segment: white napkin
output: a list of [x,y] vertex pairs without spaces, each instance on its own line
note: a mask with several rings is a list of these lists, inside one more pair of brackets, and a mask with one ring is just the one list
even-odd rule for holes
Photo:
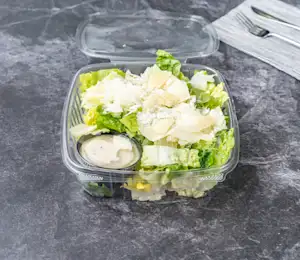
[[272,37],[265,39],[260,38],[251,34],[240,24],[236,18],[236,13],[241,11],[252,20],[252,22],[270,31],[292,39],[300,43],[300,31],[287,27],[255,14],[251,9],[251,5],[284,20],[300,26],[300,9],[277,0],[247,0],[224,16],[214,22],[213,24],[217,31],[221,41],[255,57],[300,80],[300,48],[295,47],[276,38]]

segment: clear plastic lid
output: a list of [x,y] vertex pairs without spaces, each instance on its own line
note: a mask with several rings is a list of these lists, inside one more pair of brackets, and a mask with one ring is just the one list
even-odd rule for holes
[[191,58],[209,56],[217,50],[219,46],[219,40],[216,32],[212,25],[200,16],[189,15],[177,13],[162,12],[155,10],[148,10],[131,14],[111,13],[107,13],[103,14],[99,13],[93,14],[89,18],[79,25],[76,35],[77,42],[82,52],[91,57],[98,58],[106,58],[112,60],[135,61],[140,60],[147,61],[154,60],[156,49],[162,49],[172,53],[177,59],[184,60]]

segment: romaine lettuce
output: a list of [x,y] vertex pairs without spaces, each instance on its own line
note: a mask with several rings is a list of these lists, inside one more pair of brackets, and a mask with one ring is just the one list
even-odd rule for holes
[[235,145],[234,136],[234,129],[232,128],[228,130],[223,130],[217,133],[217,137],[211,141],[204,141],[200,140],[199,142],[192,145],[192,148],[200,150],[198,154],[200,162],[201,168],[209,168],[213,166],[221,166],[225,164],[228,160],[231,154],[232,149]]
[[162,70],[166,70],[172,72],[173,75],[177,77],[180,75],[181,64],[179,60],[175,59],[171,54],[163,50],[158,50],[156,53],[157,57],[156,59],[156,63],[159,67]]
[[112,75],[116,74],[122,77],[125,77],[125,73],[121,70],[115,68],[113,69],[107,69],[96,71],[85,73],[80,75],[79,78],[80,84],[80,89],[81,93],[85,92],[88,88],[97,84],[97,82],[102,80],[106,77],[112,72],[114,72]]
[[106,128],[112,130],[114,130],[121,133],[121,132],[125,132],[125,128],[123,124],[121,123],[119,118],[115,118],[113,115],[109,114],[103,112],[103,108],[100,106],[98,106],[97,110],[98,114],[97,121],[96,119],[97,127],[97,128],[101,129],[102,128]]
[[200,167],[200,164],[198,154],[198,150],[194,149],[187,149],[185,148],[179,149],[171,147],[165,146],[148,145],[143,147],[143,155],[141,161],[141,167],[161,166],[172,165],[180,165],[195,168]]
[[209,141],[200,140],[199,142],[193,144],[191,148],[196,149],[200,152],[198,154],[201,168],[208,168],[214,165],[214,150],[216,143],[216,139],[214,138],[213,140]]
[[179,196],[189,197],[196,198],[200,198],[204,196],[206,194],[202,191],[200,191],[196,189],[181,189],[183,190],[178,190],[177,192]]
[[[217,182],[214,180],[207,180],[203,181],[202,176],[197,173],[188,172],[184,173],[179,177],[171,179],[171,186],[170,190],[175,191],[179,194],[177,195],[183,196],[197,198],[204,196],[204,192],[211,189],[211,188],[215,186]],[[211,174],[215,176],[215,173]],[[206,177],[210,177],[207,174]]]
[[211,87],[210,92],[210,96],[211,96],[210,100],[206,103],[207,107],[212,108],[219,107],[217,106],[222,107],[224,104],[229,98],[228,94],[225,90],[224,92],[224,84],[223,82],[219,84]]
[[151,141],[144,137],[143,135],[139,134],[134,137],[142,146],[147,145],[152,145],[155,143]]
[[174,56],[167,52],[163,50],[158,50],[156,53],[157,57],[156,59],[156,63],[162,71],[163,70],[164,70],[172,72],[173,75],[177,77],[181,80],[188,82],[189,80],[189,78],[184,75],[181,71],[181,65],[180,61],[174,58]]
[[228,130],[224,130],[218,133],[218,140],[214,155],[215,161],[215,165],[217,166],[221,166],[225,164],[228,160],[231,154],[231,152],[234,146],[235,146],[234,129],[232,128]]
[[83,116],[84,121],[86,125],[96,125],[96,121],[98,116],[97,108],[95,107],[96,108],[92,108],[88,110],[87,111]]
[[132,114],[125,115],[120,121],[126,128],[126,132],[127,132],[129,136],[133,137],[137,134],[139,133],[139,129],[137,121],[137,113],[130,113]]
[[214,75],[208,75],[207,71],[196,71],[193,73],[195,73],[190,82],[193,88],[193,92],[197,97],[197,106],[200,107],[204,107],[212,109],[218,107],[222,107],[224,104],[229,98],[228,94],[224,89],[224,83],[215,84]]
[[84,185],[87,192],[94,196],[105,197],[112,197],[112,192],[108,187],[103,184],[101,184],[94,182],[88,182],[87,185]]

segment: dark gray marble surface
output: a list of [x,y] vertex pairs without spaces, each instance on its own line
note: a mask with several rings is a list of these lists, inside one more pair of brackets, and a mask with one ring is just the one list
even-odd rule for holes
[[[134,8],[141,9],[149,7],[205,15],[211,22],[238,4],[241,0],[173,0],[130,1],[60,0],[0,0],[0,174],[0,259],[105,259],[109,260],[122,259],[151,260],[155,259],[210,260],[228,259],[233,260],[300,260],[300,107],[300,83],[291,77],[224,44],[212,58],[197,61],[222,71],[229,83],[236,106],[241,132],[241,161],[224,183],[220,184],[203,199],[191,200],[173,204],[159,204],[110,200],[96,200],[83,193],[75,178],[62,164],[60,152],[60,122],[62,106],[72,77],[77,70],[90,61],[76,48],[74,37],[76,27],[84,16],[104,8],[121,10]],[[300,6],[300,0],[288,0],[289,3]]]

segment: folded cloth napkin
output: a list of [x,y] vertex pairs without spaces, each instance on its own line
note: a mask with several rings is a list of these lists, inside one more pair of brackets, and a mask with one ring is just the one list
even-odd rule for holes
[[221,41],[255,57],[300,80],[300,48],[295,47],[279,39],[272,37],[265,39],[252,35],[240,24],[236,18],[237,12],[242,12],[256,24],[270,31],[292,39],[300,43],[300,31],[290,28],[255,14],[250,7],[253,6],[258,8],[272,15],[292,23],[300,26],[300,9],[277,0],[247,0],[224,16],[214,22],[213,24],[217,31]]

